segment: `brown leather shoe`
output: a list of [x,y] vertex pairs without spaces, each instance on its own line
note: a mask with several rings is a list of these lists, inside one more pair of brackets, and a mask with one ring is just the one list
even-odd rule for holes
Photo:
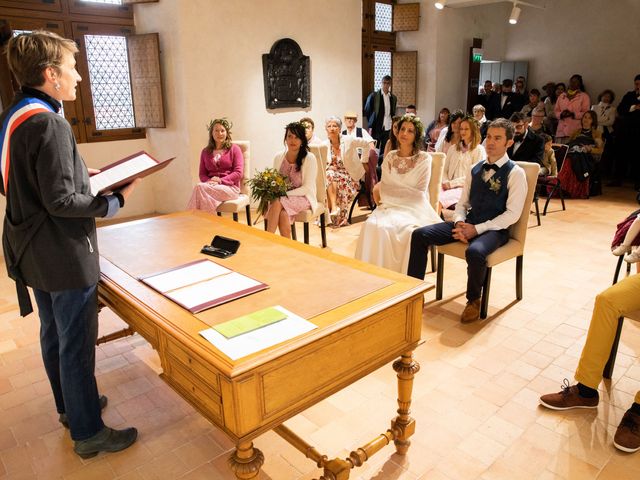
[[464,310],[461,315],[461,323],[465,324],[474,322],[480,319],[480,298],[472,301],[468,301],[466,306]]
[[618,449],[625,452],[632,453],[640,450],[640,415],[634,413],[629,409],[624,415],[616,431],[614,438],[614,446]]
[[540,397],[539,402],[544,407],[555,410],[566,410],[579,408],[588,409],[597,408],[599,401],[599,395],[590,398],[581,396],[577,385],[569,386],[569,381],[565,379],[560,392],[551,394],[547,394]]

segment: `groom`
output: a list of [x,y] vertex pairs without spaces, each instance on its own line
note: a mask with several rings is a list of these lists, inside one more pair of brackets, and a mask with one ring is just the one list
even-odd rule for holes
[[457,240],[469,244],[466,253],[468,279],[466,296],[467,304],[461,316],[461,323],[472,323],[480,318],[480,300],[487,269],[487,257],[498,248],[507,243],[509,236],[508,227],[518,221],[521,215],[527,191],[526,173],[507,156],[506,151],[513,144],[514,128],[511,122],[501,117],[489,124],[486,139],[487,160],[473,165],[466,177],[460,200],[457,204],[453,222],[445,222],[416,229],[412,235],[408,275],[423,280],[425,274],[427,259],[427,248],[431,245],[443,245]]

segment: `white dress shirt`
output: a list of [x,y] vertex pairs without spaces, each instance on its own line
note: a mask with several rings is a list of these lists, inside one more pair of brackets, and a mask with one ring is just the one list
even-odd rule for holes
[[[509,173],[507,185],[508,195],[505,212],[492,219],[482,223],[475,225],[476,230],[478,235],[490,230],[499,230],[506,229],[513,224],[517,222],[522,213],[528,189],[526,175],[523,169],[516,164]],[[469,210],[471,206],[469,199],[472,180],[471,170],[466,176],[460,200],[457,204],[454,215],[454,224],[459,221],[465,221]],[[500,169],[509,159],[507,153],[495,163]],[[485,182],[495,174],[494,170],[483,171],[483,178]]]
[[383,120],[383,130],[390,130],[392,126],[392,115],[390,103],[390,92],[385,94],[382,90],[381,92],[384,103],[385,112]]

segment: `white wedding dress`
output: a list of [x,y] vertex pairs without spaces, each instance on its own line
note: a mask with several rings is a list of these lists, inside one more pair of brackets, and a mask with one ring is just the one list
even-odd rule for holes
[[384,159],[382,166],[382,179],[379,185],[381,200],[378,206],[372,213],[362,227],[356,249],[355,258],[402,273],[407,272],[410,249],[411,234],[416,228],[440,222],[442,221],[429,202],[428,189],[431,171],[431,156],[425,152],[420,152],[411,157],[399,157],[397,151],[391,151]]

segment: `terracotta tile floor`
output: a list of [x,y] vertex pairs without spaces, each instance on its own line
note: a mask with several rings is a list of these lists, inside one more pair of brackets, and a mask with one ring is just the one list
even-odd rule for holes
[[[389,446],[351,475],[358,479],[603,479],[640,479],[640,454],[624,454],[611,447],[614,429],[640,385],[640,328],[629,320],[625,325],[613,381],[601,383],[602,402],[597,411],[556,413],[539,409],[536,398],[542,393],[558,390],[564,377],[571,378],[582,347],[595,294],[611,284],[615,261],[608,248],[616,223],[637,207],[631,189],[613,189],[604,197],[569,201],[564,213],[556,200],[540,228],[531,216],[524,262],[524,300],[515,302],[514,261],[494,268],[488,320],[464,327],[457,321],[464,304],[465,268],[463,261],[447,258],[443,301],[435,301],[433,291],[426,295],[423,328],[424,343],[415,353],[422,367],[415,379],[413,413],[418,425],[409,454],[402,458]],[[233,445],[159,379],[159,357],[139,335],[97,347],[97,377],[102,392],[110,398],[103,417],[110,426],[136,425],[140,431],[139,441],[128,450],[83,461],[72,452],[69,434],[59,424],[40,358],[37,317],[19,318],[16,309],[13,285],[4,275],[0,280],[0,479],[24,479],[233,479],[225,463]],[[289,421],[288,425],[329,456],[342,456],[386,429],[395,412],[396,379],[389,365]],[[267,433],[254,441],[267,457],[260,479],[311,479],[320,476],[314,465],[274,433]],[[335,252],[352,256],[360,227],[356,225],[328,232],[328,244]],[[101,313],[101,330],[109,333],[123,324],[109,311]],[[319,229],[313,228],[312,244],[319,245]],[[435,274],[428,274],[427,281],[435,282]]]

